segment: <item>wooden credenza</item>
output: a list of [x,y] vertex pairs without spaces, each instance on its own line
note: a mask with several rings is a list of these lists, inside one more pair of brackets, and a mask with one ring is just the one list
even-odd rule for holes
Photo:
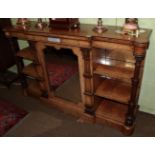
[[[82,24],[80,25],[80,29],[76,30],[58,30],[47,27],[43,29],[39,29],[35,27],[35,22],[31,22],[30,28],[24,30],[15,26],[4,29],[6,35],[10,40],[21,39],[29,41],[30,45],[29,47],[17,52],[14,49],[16,56],[18,69],[22,85],[27,94],[33,94],[42,100],[42,102],[50,104],[58,108],[81,118],[81,120],[88,121],[95,123],[105,123],[117,128],[125,134],[128,135],[132,133],[135,127],[136,113],[138,109],[138,105],[137,105],[143,71],[145,57],[149,42],[149,38],[151,34],[151,30],[145,28],[143,33],[140,33],[138,37],[129,36],[116,33],[116,26],[108,26],[108,30],[102,34],[98,34],[93,31],[94,25]],[[44,53],[46,46],[51,46],[57,49],[65,48],[70,49],[78,57],[78,62],[80,85],[81,100],[77,105],[71,102],[55,96],[52,89],[50,88],[48,75],[46,65],[46,61]],[[24,66],[23,59],[28,59],[33,61],[33,65]],[[33,77],[33,80],[29,81],[27,80],[27,76]]]

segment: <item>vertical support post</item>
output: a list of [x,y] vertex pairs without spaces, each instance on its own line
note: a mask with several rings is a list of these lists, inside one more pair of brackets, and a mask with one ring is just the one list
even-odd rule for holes
[[138,86],[140,81],[139,78],[140,74],[141,64],[144,59],[144,56],[141,56],[135,55],[135,60],[136,60],[134,73],[134,77],[132,79],[132,88],[130,100],[129,102],[127,115],[125,125],[128,126],[132,126],[135,120],[135,112],[137,105],[136,106],[137,102],[136,104],[137,100],[137,94]]
[[81,51],[83,52],[84,66],[84,75],[83,73],[84,79],[84,83],[85,87],[84,85],[85,91],[84,89],[85,101],[84,99],[85,103],[85,112],[91,115],[95,115],[94,106],[94,101],[93,86],[93,80],[92,65],[92,51],[88,48],[82,48]]
[[37,42],[35,45],[36,49],[37,57],[39,64],[42,69],[42,74],[44,75],[42,75],[44,79],[43,81],[39,81],[40,86],[41,88],[43,98],[44,97],[49,97],[50,91],[49,81],[46,67],[45,60],[44,50],[45,48],[45,44],[40,42]]
[[85,91],[84,86],[84,79],[83,75],[84,71],[84,62],[82,52],[80,48],[79,47],[76,47],[72,48],[73,53],[77,56],[78,60],[78,68],[79,72],[80,84],[80,88],[81,92],[80,90],[81,94],[82,104],[84,104],[85,103],[84,98],[85,100],[84,95],[84,89]]

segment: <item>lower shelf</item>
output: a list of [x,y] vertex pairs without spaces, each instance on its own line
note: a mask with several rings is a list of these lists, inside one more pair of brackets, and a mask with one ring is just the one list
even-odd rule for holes
[[103,81],[97,88],[95,94],[97,96],[102,97],[113,100],[119,102],[126,104],[128,104],[130,97],[131,89],[131,85],[128,84],[121,81],[109,79],[103,79]]
[[28,75],[39,80],[43,80],[44,78],[43,79],[43,74],[42,69],[40,65],[36,65],[32,63],[24,67],[23,71],[23,75],[24,74]]
[[115,102],[108,100],[102,100],[102,101],[99,106],[97,110],[96,111],[96,117],[98,117],[106,120],[112,122],[117,122],[123,124],[124,124],[125,120],[125,117],[127,112],[128,106],[126,105]]
[[36,53],[35,50],[30,47],[26,47],[28,48],[25,48],[19,51],[16,55],[23,58],[33,61],[37,61],[36,60],[34,53]]
[[133,70],[134,70],[131,64],[127,63],[120,63],[118,66],[118,62],[116,63],[115,61],[115,64],[111,65],[102,64],[98,64],[95,70],[94,71],[95,74],[97,74],[105,76],[112,77],[116,79],[118,79],[129,82],[130,83],[131,83],[131,79],[133,76]]

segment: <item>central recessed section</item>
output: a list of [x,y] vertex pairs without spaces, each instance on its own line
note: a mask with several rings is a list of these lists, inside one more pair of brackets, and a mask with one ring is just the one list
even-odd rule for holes
[[45,59],[48,77],[50,88],[51,92],[53,92],[55,97],[57,97],[70,101],[74,103],[78,103],[81,102],[81,93],[79,73],[78,61],[78,57],[75,55],[71,49],[64,48],[56,49],[57,48],[47,46],[44,53],[45,53]]

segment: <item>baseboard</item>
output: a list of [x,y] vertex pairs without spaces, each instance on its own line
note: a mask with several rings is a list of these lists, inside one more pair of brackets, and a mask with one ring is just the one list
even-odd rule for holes
[[142,112],[143,112],[155,115],[155,108],[149,108],[141,105],[139,110]]

